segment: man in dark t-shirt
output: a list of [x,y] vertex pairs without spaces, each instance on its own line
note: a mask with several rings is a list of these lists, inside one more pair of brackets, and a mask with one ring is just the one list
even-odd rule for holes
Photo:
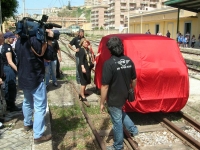
[[50,75],[51,73],[53,85],[56,87],[58,86],[56,75],[56,67],[58,62],[57,61],[57,55],[58,51],[60,51],[59,45],[56,39],[53,39],[51,45],[52,43],[53,51],[54,49],[53,53],[53,57],[52,60],[45,60],[45,83],[48,88],[49,85]]
[[[126,101],[128,96],[128,91],[126,83],[128,80],[129,82],[132,86],[132,88],[134,88],[136,84],[136,73],[134,64],[130,58],[126,56],[123,55],[124,48],[123,47],[122,41],[117,37],[111,37],[107,43],[107,46],[111,53],[111,58],[104,63],[102,74],[101,98],[100,108],[103,113],[105,108],[104,104],[106,99],[107,99],[108,110],[113,124],[114,142],[113,146],[109,146],[108,145],[107,150],[119,150],[123,149],[123,123],[127,129],[130,133],[134,136],[138,134],[138,130],[137,128],[129,117],[125,112],[123,112],[122,108]],[[123,70],[126,77],[123,76],[122,72]]]
[[[68,45],[69,48],[75,52],[76,52],[75,57],[76,55],[76,80],[79,85],[80,83],[80,77],[78,71],[79,58],[78,54],[80,46],[79,43],[80,45],[80,41],[83,37],[84,39],[84,30],[82,29],[80,29],[78,33],[78,36],[73,38]],[[76,48],[73,48],[73,44],[75,47]]]

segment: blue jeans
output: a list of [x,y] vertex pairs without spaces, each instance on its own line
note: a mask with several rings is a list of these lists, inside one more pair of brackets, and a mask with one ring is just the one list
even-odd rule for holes
[[[47,100],[46,87],[44,83],[45,82],[41,82],[37,88],[32,90],[23,90],[24,95],[23,108],[22,106],[24,118],[24,126],[29,126],[33,125],[34,139],[40,138],[43,134],[45,129],[45,116],[47,104]],[[33,123],[32,119],[34,113],[34,121]]]
[[77,84],[80,84],[80,76],[78,70],[79,61],[79,57],[76,56],[76,78]]
[[123,149],[123,123],[124,125],[129,132],[134,135],[138,133],[138,129],[137,128],[129,117],[126,113],[122,111],[122,108],[112,107],[108,107],[108,108],[112,123],[113,123],[114,142],[113,146],[116,150],[120,150]]
[[7,107],[13,107],[15,106],[16,94],[17,91],[16,86],[16,74],[12,68],[8,65],[4,65],[4,72],[6,76],[5,83],[5,98],[7,105]]
[[53,60],[55,61],[45,62],[45,82],[47,86],[49,83],[50,77],[50,73],[52,75],[52,79],[53,83],[57,82],[56,75],[56,66],[57,60]]

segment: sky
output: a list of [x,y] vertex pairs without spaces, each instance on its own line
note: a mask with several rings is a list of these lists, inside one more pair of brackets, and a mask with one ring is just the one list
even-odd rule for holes
[[[24,12],[24,5],[23,1],[25,1],[25,8],[27,13],[32,14],[36,13],[38,14],[42,13],[42,10],[41,9],[45,8],[58,7],[62,7],[64,5],[68,5],[68,2],[69,0],[17,0],[19,4],[19,6],[17,10],[18,12],[18,14],[20,14]],[[84,4],[84,0],[70,0],[70,2],[71,6],[83,6]],[[35,10],[38,9],[40,10]]]

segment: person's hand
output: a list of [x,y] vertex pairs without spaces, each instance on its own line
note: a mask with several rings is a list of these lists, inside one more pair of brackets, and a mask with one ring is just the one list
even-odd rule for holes
[[79,48],[78,47],[75,51],[75,52],[79,52]]
[[1,78],[0,79],[0,84],[3,84],[3,82]]
[[62,60],[62,58],[58,57],[59,62],[63,61]]
[[47,34],[48,32],[48,37],[52,37],[53,39],[54,34],[52,30],[50,29],[46,29]]
[[104,104],[101,104],[100,107],[100,113],[105,113],[105,108]]
[[82,72],[85,73],[86,73],[86,69],[84,68],[82,68]]

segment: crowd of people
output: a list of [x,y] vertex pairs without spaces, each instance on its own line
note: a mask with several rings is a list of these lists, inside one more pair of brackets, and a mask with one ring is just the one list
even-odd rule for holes
[[[195,46],[195,42],[196,44],[197,40],[195,36],[195,35],[190,36],[190,33],[188,32],[184,35],[179,31],[177,34],[177,40],[179,47],[184,47],[188,48],[189,47],[194,48]],[[200,48],[200,35],[199,33],[198,40],[199,45],[198,45]]]
[[[0,80],[0,84],[4,84],[4,92],[6,104],[6,110],[11,112],[16,111],[23,111],[24,119],[24,129],[27,131],[33,129],[34,143],[37,144],[47,141],[51,139],[51,135],[44,135],[45,127],[45,118],[47,103],[47,99],[46,88],[48,84],[47,78],[48,80],[49,74],[56,75],[56,60],[62,60],[58,43],[54,38],[54,33],[51,29],[46,29],[47,37],[47,41],[43,43],[34,36],[29,38],[21,38],[16,34],[8,30],[4,33],[0,32],[1,57],[2,62],[3,66],[3,76],[0,78],[4,78],[4,81]],[[17,107],[15,103],[16,99],[17,88],[16,81],[16,76],[18,76],[18,84],[19,88],[23,90],[24,98],[22,108]],[[48,50],[54,53],[54,57],[52,59],[48,59],[44,54]],[[53,80],[53,84],[56,85],[56,80]],[[47,66],[49,66],[49,70],[47,70]],[[48,65],[45,64],[48,62]]]

